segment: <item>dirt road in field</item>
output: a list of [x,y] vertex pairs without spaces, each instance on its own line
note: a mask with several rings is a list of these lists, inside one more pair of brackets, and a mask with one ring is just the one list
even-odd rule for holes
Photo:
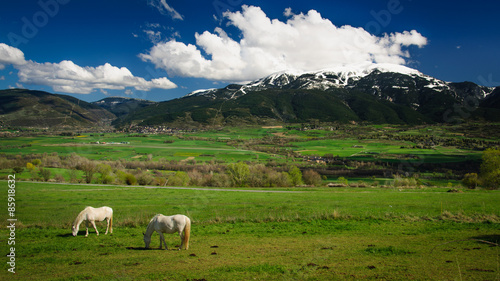
[[132,190],[140,187],[148,189],[169,189],[186,190],[209,191],[234,192],[243,192],[266,193],[304,193],[308,191],[301,191],[279,190],[270,190],[248,189],[238,189],[216,188],[206,188],[184,187],[179,187],[167,186],[163,187],[157,186],[140,186],[118,185],[90,184],[70,183],[58,183],[50,182],[52,183],[38,182],[29,182],[31,183],[40,184],[61,185],[72,186],[95,187],[101,187],[99,188],[71,189],[65,189],[60,191],[105,191],[109,190],[110,191],[117,190],[118,187],[120,190],[127,189]]
[[285,191],[271,190],[266,190],[244,189],[240,189],[242,190],[236,189],[214,188],[202,188],[180,187],[169,187],[149,186],[144,187],[147,189],[171,189],[192,190],[213,191],[238,192],[244,192],[265,193],[303,193],[307,191],[291,191],[283,190]]

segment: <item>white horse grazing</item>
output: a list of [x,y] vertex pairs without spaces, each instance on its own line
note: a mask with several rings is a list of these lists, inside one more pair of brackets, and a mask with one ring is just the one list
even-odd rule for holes
[[85,237],[89,236],[88,235],[88,223],[91,223],[95,230],[97,235],[100,235],[95,225],[95,221],[101,221],[106,220],[107,224],[106,235],[109,229],[112,234],[112,226],[113,212],[112,208],[106,206],[98,208],[94,208],[89,206],[79,213],[74,222],[72,228],[72,232],[73,236],[76,236],[79,230],[80,225],[85,219],[86,223],[86,233]]
[[189,246],[189,242],[191,226],[191,220],[187,216],[181,215],[165,216],[161,214],[157,214],[152,218],[147,227],[146,232],[144,235],[145,248],[149,248],[152,233],[155,231],[159,234],[160,238],[160,249],[162,249],[162,241],[165,246],[165,250],[168,250],[167,245],[165,241],[163,233],[171,234],[172,233],[178,232],[181,239],[180,251],[184,245],[186,250],[187,250]]

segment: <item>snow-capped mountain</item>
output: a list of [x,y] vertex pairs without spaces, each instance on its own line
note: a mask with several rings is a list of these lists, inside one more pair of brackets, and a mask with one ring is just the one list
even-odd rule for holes
[[[340,67],[318,71],[301,73],[284,71],[272,74],[268,76],[243,85],[232,84],[222,89],[197,90],[186,96],[219,96],[223,93],[228,99],[232,99],[242,96],[249,92],[271,89],[291,89],[326,90],[339,88],[352,89],[368,92],[381,98],[392,100],[396,97],[388,96],[383,92],[394,92],[409,93],[429,89],[437,92],[448,91],[457,98],[464,98],[464,94],[456,90],[454,85],[458,83],[451,83],[440,80],[424,74],[414,69],[401,65],[365,63],[361,64]],[[478,86],[479,88],[475,90],[477,98],[482,99],[492,92],[493,88],[482,87]]]
[[273,74],[246,84],[232,84],[220,89],[197,90],[184,97],[144,108],[127,117],[124,123],[136,123],[145,125],[170,124],[184,125],[188,124],[202,124],[219,125],[249,123],[263,124],[267,122],[301,123],[313,120],[324,122],[358,122],[408,124],[419,124],[472,119],[500,122],[499,106],[500,88],[488,88],[469,82],[452,83],[440,80],[424,74],[414,69],[399,65],[367,63],[303,73],[288,71]]

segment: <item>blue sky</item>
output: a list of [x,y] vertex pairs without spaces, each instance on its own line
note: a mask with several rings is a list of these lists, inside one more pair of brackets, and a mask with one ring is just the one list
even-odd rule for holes
[[86,101],[95,101],[108,96],[122,96],[159,101],[164,101],[183,96],[197,89],[225,87],[228,83],[250,81],[275,72],[289,69],[297,71],[310,71],[363,62],[402,64],[442,80],[455,82],[469,81],[488,86],[500,86],[500,24],[497,18],[500,5],[497,1],[435,1],[387,0],[320,1],[316,0],[279,2],[272,1],[219,0],[197,1],[157,0],[21,0],[2,2],[0,12],[0,89],[19,87],[71,95]]

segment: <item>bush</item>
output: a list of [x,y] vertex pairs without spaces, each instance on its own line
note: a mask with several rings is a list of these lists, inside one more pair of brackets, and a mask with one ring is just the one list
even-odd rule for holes
[[83,159],[78,164],[76,168],[79,170],[82,170],[85,174],[85,179],[86,183],[91,183],[93,179],[94,175],[97,171],[97,165],[92,161],[87,159]]
[[395,176],[394,177],[393,186],[396,187],[416,187],[418,184],[417,180],[414,178],[410,178],[402,177],[398,175],[397,175]]
[[24,170],[24,168],[22,167],[14,167],[13,169],[13,173],[17,174],[21,174]]
[[73,169],[69,169],[68,171],[67,169],[67,173],[69,177],[70,182],[73,183],[74,183],[78,182],[78,178],[77,180],[78,175],[78,171]]
[[189,183],[190,186],[203,186],[203,174],[198,171],[199,170],[194,169],[194,170],[188,172],[188,176],[190,180]]
[[48,181],[50,179],[51,175],[51,171],[48,169],[40,168],[39,172],[39,176],[45,181]]
[[489,188],[498,189],[500,186],[500,149],[488,149],[483,152],[482,159],[483,161],[481,165],[481,178],[484,185]]
[[336,180],[341,184],[347,186],[348,186],[348,181],[347,179],[343,177],[340,177]]
[[246,164],[242,162],[237,162],[239,163],[232,163],[228,165],[226,171],[229,176],[229,177],[232,182],[233,186],[240,187],[242,187],[246,185],[250,172],[249,166]]
[[266,179],[264,187],[287,187],[291,186],[291,182],[289,174],[286,172],[282,172],[270,171],[269,173],[265,175],[265,179]]
[[288,173],[292,185],[294,186],[298,186],[303,184],[303,180],[302,179],[303,176],[301,171],[297,166],[293,166],[289,169]]
[[124,182],[128,185],[135,185],[137,184],[137,180],[135,176],[133,174],[129,173],[125,173],[124,176]]
[[303,174],[303,178],[304,182],[306,185],[319,186],[322,184],[322,179],[320,175],[320,174],[313,170],[306,170]]
[[62,174],[57,174],[54,176],[54,180],[57,182],[60,182],[61,183],[65,181],[64,176],[63,178]]
[[172,176],[168,178],[168,180],[167,184],[170,186],[186,186],[188,185],[190,180],[188,175],[186,172],[178,171],[180,172],[176,172],[175,175]]
[[142,172],[136,176],[137,182],[140,185],[152,185],[154,181],[154,177],[149,174],[146,172]]
[[100,182],[103,184],[113,184],[115,181],[115,177],[112,175],[105,175],[100,177]]
[[26,166],[26,168],[30,171],[31,171],[36,167],[31,163],[27,163]]
[[479,185],[480,181],[477,173],[467,173],[462,180],[462,184],[466,187],[470,189],[474,189]]

